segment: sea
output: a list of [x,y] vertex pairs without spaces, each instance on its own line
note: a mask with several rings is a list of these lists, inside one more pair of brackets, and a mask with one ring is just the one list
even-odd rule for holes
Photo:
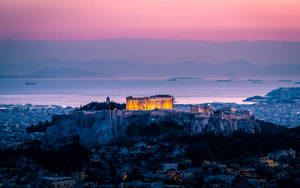
[[257,95],[263,96],[272,90],[281,87],[299,87],[299,85],[294,83],[300,80],[294,80],[280,81],[277,79],[265,79],[253,81],[246,79],[235,78],[229,80],[217,80],[213,78],[193,79],[177,79],[177,81],[169,81],[165,78],[58,78],[56,79],[52,78],[50,79],[0,79],[0,104],[23,104],[46,105],[56,105],[78,107],[93,101],[102,102],[109,96],[113,101],[122,103],[126,102],[126,97],[130,96],[137,97],[150,96],[158,94],[168,94],[175,97],[175,104],[195,104],[217,102],[235,103],[242,104],[244,99]]

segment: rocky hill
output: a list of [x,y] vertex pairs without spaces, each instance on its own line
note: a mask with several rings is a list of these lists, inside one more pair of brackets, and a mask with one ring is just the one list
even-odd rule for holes
[[59,115],[53,116],[52,122],[52,126],[47,128],[43,144],[44,148],[58,148],[68,144],[72,143],[74,138],[79,136],[79,143],[89,148],[101,145],[107,144],[118,139],[122,136],[141,137],[158,137],[160,138],[171,135],[175,137],[179,137],[183,135],[194,135],[208,133],[213,133],[217,135],[229,135],[235,132],[241,132],[254,134],[261,131],[259,124],[255,120],[243,119],[227,119],[207,117],[200,117],[192,113],[168,111],[133,111],[115,110],[117,111],[74,112],[69,115]]

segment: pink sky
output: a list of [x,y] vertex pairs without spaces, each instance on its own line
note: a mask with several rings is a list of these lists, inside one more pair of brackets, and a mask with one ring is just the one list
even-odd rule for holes
[[111,38],[153,38],[219,41],[258,40],[300,41],[300,0],[0,0],[0,40],[6,39],[37,40],[95,40]]

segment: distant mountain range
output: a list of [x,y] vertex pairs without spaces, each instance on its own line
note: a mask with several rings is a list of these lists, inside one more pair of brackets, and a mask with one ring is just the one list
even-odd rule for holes
[[106,74],[95,72],[79,70],[80,69],[40,69],[29,74],[23,75],[0,75],[0,78],[108,78],[112,76]]
[[134,62],[152,64],[174,64],[187,61],[194,62],[203,62],[212,63],[238,61],[241,60],[264,66],[271,65],[300,64],[300,42],[261,41],[250,42],[246,41],[234,42],[209,42],[194,40],[175,40],[153,39],[106,39],[108,40],[88,41],[18,41],[12,40],[0,41],[0,63],[16,63],[25,62],[38,59],[64,59],[74,61],[105,60],[120,60],[130,62]]
[[300,75],[300,42],[285,42],[265,41],[249,42],[245,41],[239,42],[212,42],[181,40],[136,39],[113,39],[109,40],[89,41],[17,41],[9,40],[0,42],[0,75],[13,76],[35,75],[39,74],[44,75],[51,74],[38,72],[45,69],[54,69],[59,72],[64,72],[68,69],[74,69],[68,74],[75,76],[77,71],[79,77],[85,76],[89,77],[116,76],[163,76],[167,77],[204,76],[224,77],[247,76],[265,76],[296,77]]
[[192,76],[203,77],[207,76],[222,77],[236,77],[245,76],[252,77],[259,76],[263,77],[267,76],[274,77],[278,76],[285,77],[298,77],[300,74],[300,65],[284,65],[264,66],[260,66],[243,61],[227,62],[215,64],[203,63],[187,62],[172,64],[152,64],[134,63],[122,61],[87,61],[83,62],[79,61],[68,61],[56,59],[46,59],[44,60],[37,60],[16,64],[2,64],[1,66],[0,75],[4,75],[7,77],[12,75],[22,77],[90,77],[117,77],[121,76],[128,77],[133,77],[135,76],[140,77],[144,76],[148,77],[157,76],[165,77],[178,76]]

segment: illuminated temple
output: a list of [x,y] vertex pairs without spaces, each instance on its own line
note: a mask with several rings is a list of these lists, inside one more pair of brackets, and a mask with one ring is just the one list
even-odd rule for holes
[[145,110],[164,109],[169,109],[167,110],[173,109],[173,107],[174,97],[169,95],[156,95],[154,96],[138,98],[135,98],[131,96],[126,98],[126,110]]

